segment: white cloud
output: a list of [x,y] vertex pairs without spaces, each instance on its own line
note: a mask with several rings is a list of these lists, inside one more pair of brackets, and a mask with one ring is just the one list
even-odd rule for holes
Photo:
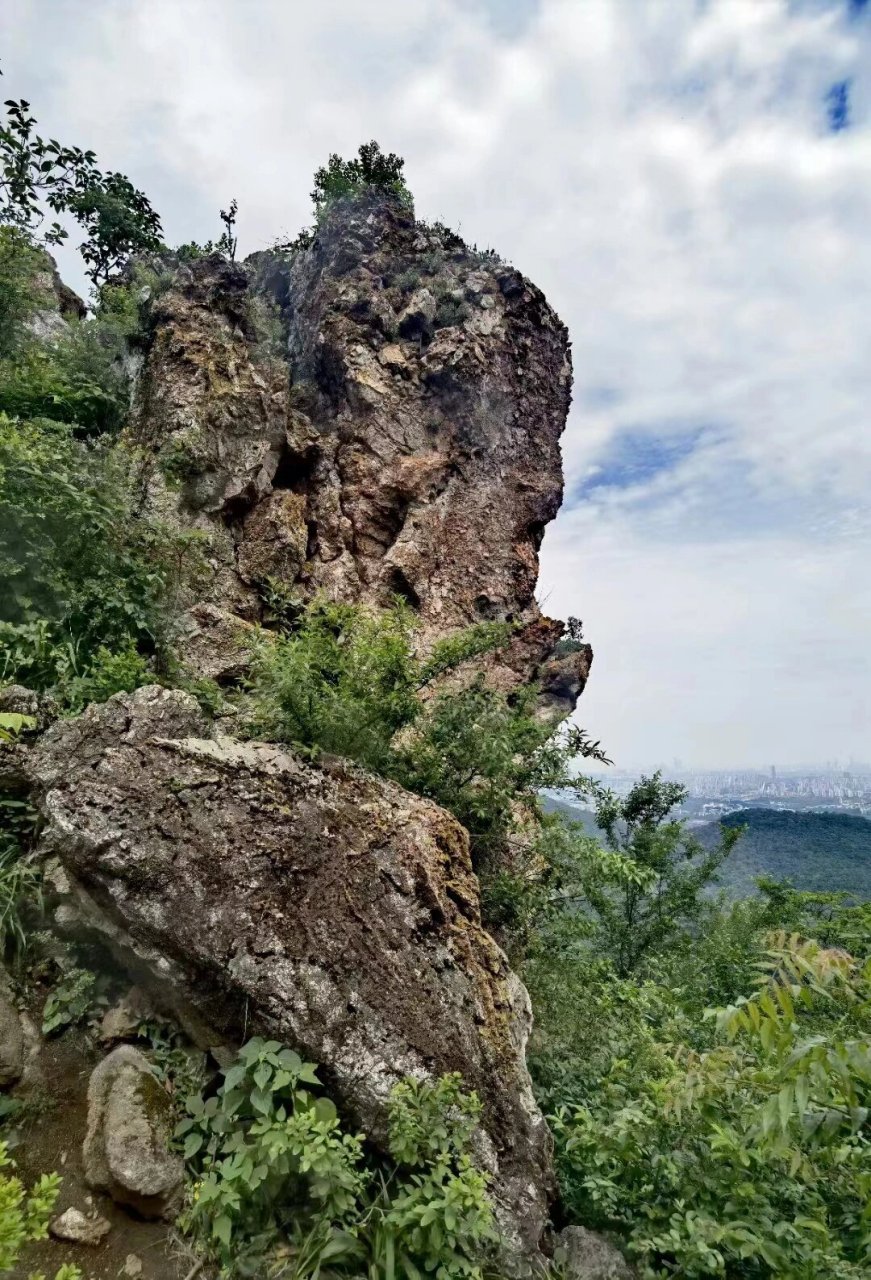
[[[869,512],[871,465],[869,342],[871,338],[871,10],[852,20],[848,3],[774,0],[681,0],[644,5],[632,0],[516,0],[293,4],[277,0],[91,0],[7,0],[2,20],[6,93],[30,96],[46,129],[89,146],[152,192],[174,240],[215,235],[218,208],[237,195],[243,244],[252,249],[306,221],[311,173],[331,149],[348,153],[369,136],[403,153],[421,214],[458,224],[469,239],[497,246],[542,286],[573,332],[577,400],[564,443],[569,493],[594,469],[607,481],[622,441],[687,437],[686,456],[635,482],[588,489],[545,538],[543,585],[554,607],[583,614],[599,655],[581,713],[620,759],[773,760],[868,754]],[[850,127],[836,134],[827,129],[826,94],[839,81],[849,81]]]

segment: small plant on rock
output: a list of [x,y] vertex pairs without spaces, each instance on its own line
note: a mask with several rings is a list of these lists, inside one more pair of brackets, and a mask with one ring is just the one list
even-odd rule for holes
[[47,998],[43,1011],[42,1028],[43,1034],[48,1035],[58,1032],[92,1017],[105,1006],[106,1000],[99,977],[91,971],[83,968],[70,968]]

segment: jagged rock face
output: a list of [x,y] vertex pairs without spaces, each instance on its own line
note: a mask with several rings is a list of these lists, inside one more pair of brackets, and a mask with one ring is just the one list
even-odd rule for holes
[[395,590],[410,597],[425,624],[438,631],[486,618],[532,620],[540,541],[562,498],[559,440],[569,406],[571,379],[567,332],[539,291],[515,271],[474,254],[441,233],[423,231],[405,209],[377,197],[342,203],[335,207],[310,250],[296,256],[287,275],[285,304],[294,395],[312,420],[320,444],[311,491],[310,516],[313,526],[313,578],[343,600],[361,594],[385,602]]
[[[567,332],[538,289],[513,269],[468,249],[448,232],[423,228],[393,200],[374,194],[335,204],[310,248],[292,255],[258,254],[243,267],[212,257],[178,268],[168,288],[154,301],[152,342],[138,386],[133,438],[157,459],[148,487],[151,507],[210,534],[212,576],[202,601],[257,621],[265,584],[275,583],[300,600],[322,591],[337,599],[384,605],[398,592],[420,615],[422,644],[477,620],[514,620],[524,628],[500,662],[500,683],[515,684],[540,676],[562,627],[542,618],[534,599],[540,541],[562,498],[560,440],[570,400],[571,372]],[[552,710],[567,714],[584,684],[591,654],[585,650],[550,676]]]
[[491,1168],[503,1225],[527,1252],[534,1250],[545,1223],[553,1183],[549,1132],[532,1096],[524,1055],[530,1019],[527,994],[480,921],[477,879],[472,872],[466,833],[445,810],[340,761],[311,764],[276,746],[211,736],[193,699],[182,693],[150,688],[117,697],[49,730],[32,752],[30,769],[45,822],[43,849],[59,857],[86,916],[141,981],[144,974],[184,1017],[184,1002],[222,1038],[262,1030],[323,1064],[325,1080],[375,1141],[385,1137],[385,1104],[392,1085],[403,1076],[459,1071],[485,1104],[480,1157]]

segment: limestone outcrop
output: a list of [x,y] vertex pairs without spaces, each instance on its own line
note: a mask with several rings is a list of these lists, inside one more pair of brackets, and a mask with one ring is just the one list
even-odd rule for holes
[[[519,634],[499,662],[501,683],[543,678],[549,708],[563,715],[572,709],[587,676],[591,654],[587,648],[562,659],[558,674],[548,665],[563,625],[543,618],[534,598],[541,540],[562,499],[560,440],[570,402],[571,368],[567,332],[537,287],[492,255],[474,252],[444,228],[426,228],[394,201],[375,193],[334,204],[310,247],[291,255],[263,252],[241,265],[213,257],[175,266],[152,308],[152,336],[137,387],[132,439],[146,453],[145,490],[151,508],[208,536],[210,574],[194,604],[215,606],[250,622],[262,619],[264,595],[275,589],[302,601],[321,591],[337,599],[385,604],[399,594],[417,610],[423,644],[477,620],[495,619],[517,623]],[[198,644],[191,665],[231,680],[235,669]]]
[[182,693],[149,688],[115,698],[49,730],[34,749],[30,765],[44,819],[43,850],[59,857],[71,882],[64,906],[67,922],[75,911],[117,954],[129,971],[143,975],[184,1022],[189,1011],[212,1029],[212,1042],[239,1039],[256,1028],[319,1062],[332,1092],[375,1140],[385,1136],[385,1104],[392,1085],[403,1076],[459,1071],[484,1102],[479,1157],[491,1169],[503,1227],[528,1252],[534,1249],[545,1224],[553,1188],[549,1131],[532,1097],[524,1056],[530,1022],[529,997],[480,921],[478,883],[471,869],[466,831],[444,810],[337,759],[311,763],[273,745],[211,736],[193,699]]

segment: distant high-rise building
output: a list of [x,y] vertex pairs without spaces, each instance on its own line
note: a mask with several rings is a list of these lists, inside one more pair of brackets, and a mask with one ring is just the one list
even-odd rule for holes
[[771,778],[776,780],[777,775],[776,768],[774,765],[771,765],[770,770]]

